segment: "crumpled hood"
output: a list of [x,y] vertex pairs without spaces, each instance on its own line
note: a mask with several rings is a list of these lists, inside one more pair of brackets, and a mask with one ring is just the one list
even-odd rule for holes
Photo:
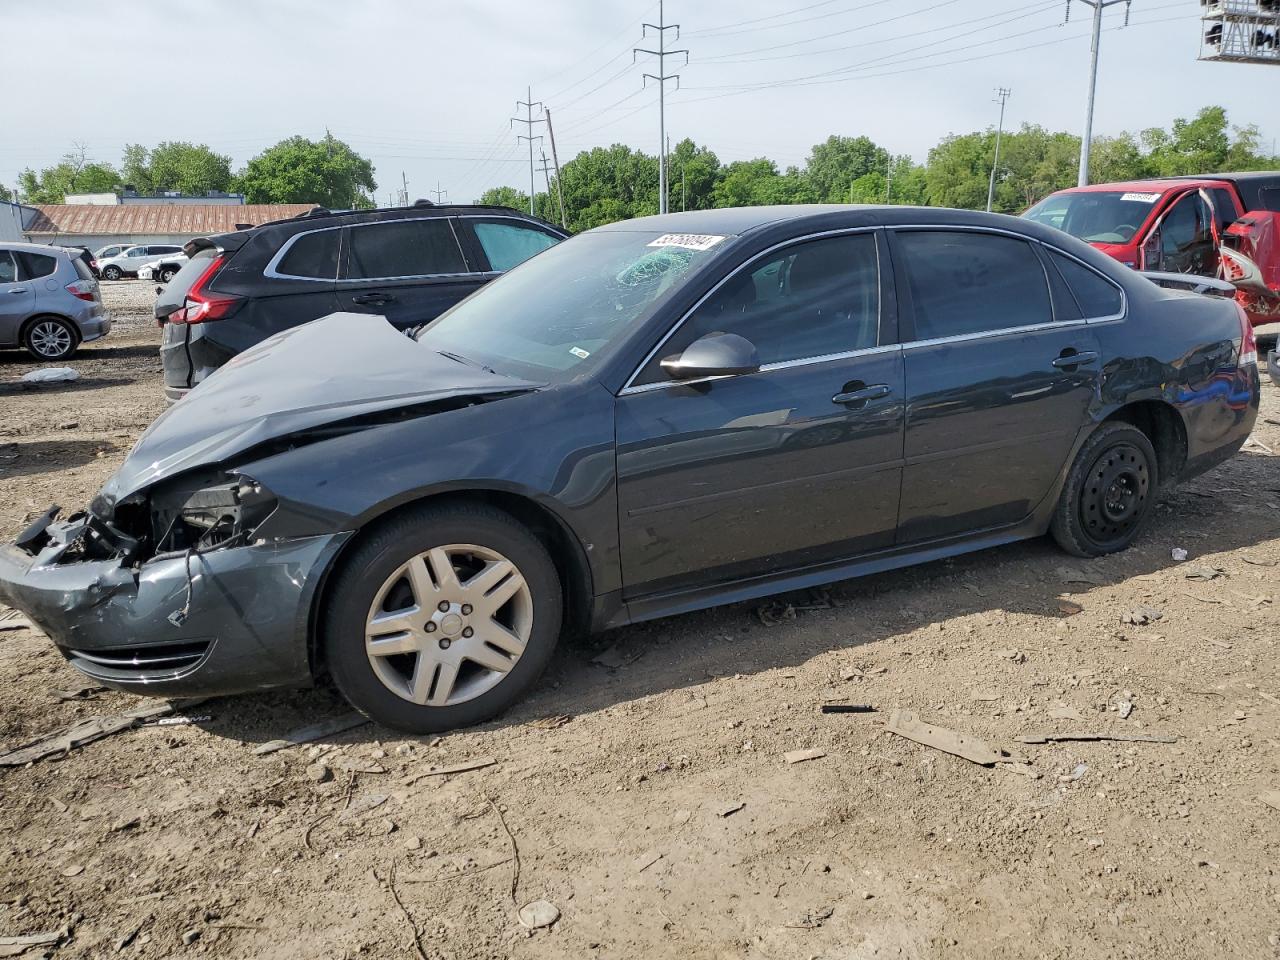
[[164,478],[200,466],[216,464],[264,442],[340,420],[438,400],[534,389],[534,384],[454,361],[412,340],[377,316],[338,312],[304,325],[281,332],[240,354],[159,417],[142,435],[117,473],[104,486],[100,495],[109,506]]

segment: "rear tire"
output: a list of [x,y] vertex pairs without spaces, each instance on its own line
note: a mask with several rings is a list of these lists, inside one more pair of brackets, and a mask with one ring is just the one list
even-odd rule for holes
[[1140,430],[1127,423],[1104,423],[1086,441],[1073,462],[1051,523],[1051,533],[1063,550],[1080,557],[1097,557],[1126,549],[1139,534],[1154,504],[1159,481],[1156,453],[1148,437]]
[[161,272],[158,279],[163,284],[167,284],[173,279],[177,272],[178,271],[172,268],[167,268]]
[[102,277],[107,280],[112,281],[117,281],[121,279],[123,275],[121,270],[112,264],[102,270]]
[[563,601],[558,573],[543,543],[507,513],[482,504],[456,503],[415,508],[372,530],[344,561],[329,591],[322,623],[322,643],[327,666],[338,689],[356,709],[378,723],[411,734],[429,733],[484,722],[519,700],[546,667],[561,631]]
[[58,317],[38,317],[27,325],[23,333],[23,346],[35,359],[43,361],[59,361],[72,357],[79,346],[79,335],[74,325]]

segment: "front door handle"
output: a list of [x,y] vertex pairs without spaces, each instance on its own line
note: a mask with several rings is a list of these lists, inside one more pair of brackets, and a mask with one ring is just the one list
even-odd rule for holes
[[392,295],[385,293],[370,293],[353,296],[352,303],[363,304],[380,305],[393,302],[397,299]]
[[1096,351],[1082,351],[1078,352],[1069,348],[1052,361],[1052,365],[1058,368],[1073,368],[1081,365],[1090,364],[1098,360],[1100,354]]
[[13,288],[8,291],[12,294],[22,294],[28,292],[28,289],[19,287],[20,288]]
[[855,390],[839,393],[832,397],[832,402],[841,405],[863,403],[886,396],[892,391],[888,384],[876,384]]

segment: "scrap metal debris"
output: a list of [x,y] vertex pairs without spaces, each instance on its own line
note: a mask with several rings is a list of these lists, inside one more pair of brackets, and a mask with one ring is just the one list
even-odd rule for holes
[[1186,579],[1200,582],[1210,581],[1221,577],[1224,578],[1228,576],[1226,570],[1220,567],[1204,566],[1195,566],[1187,569],[1184,575]]
[[784,753],[783,758],[787,764],[793,764],[821,758],[827,756],[824,750],[810,748],[790,751]]
[[782,601],[771,601],[756,608],[756,616],[764,626],[774,626],[787,621],[795,620],[798,613],[817,610],[831,609],[837,606],[826,588],[815,588],[808,591],[809,599],[807,603],[793,603]]
[[642,650],[629,655],[616,643],[591,659],[591,663],[613,670],[619,669],[637,660],[643,655],[644,651]]
[[333,735],[369,723],[369,719],[358,713],[352,712],[310,725],[291,732],[283,738],[266,742],[254,749],[254,755],[266,755],[293,746],[317,740],[323,737]]
[[1097,741],[1145,742],[1160,743],[1177,743],[1177,737],[1150,734],[1109,733],[1050,733],[1046,734],[1032,734],[1015,737],[1015,741],[1026,744],[1041,744],[1053,742]]
[[441,768],[434,768],[413,775],[403,781],[406,786],[412,785],[423,779],[431,777],[447,776],[480,769],[495,765],[498,761],[493,758],[480,758],[476,760]]
[[0,957],[17,956],[31,948],[35,947],[54,946],[60,943],[70,935],[70,928],[64,928],[58,931],[21,936],[12,936],[0,937]]
[[1059,599],[1057,604],[1059,612],[1065,617],[1073,616],[1083,612],[1083,605],[1067,599]]
[[1134,625],[1146,625],[1157,621],[1163,618],[1163,612],[1157,608],[1145,605],[1140,605],[1122,616],[1121,622]]
[[1280,790],[1267,791],[1258,795],[1257,799],[1266,805],[1280,811]]
[[0,755],[0,767],[20,766],[52,756],[68,754],[71,750],[140,725],[147,721],[173,713],[177,708],[196,705],[204,700],[193,700],[153,703],[112,716],[96,716],[83,719],[59,731],[44,736],[21,747]]
[[827,714],[862,713],[872,713],[877,712],[877,708],[868,704],[828,703],[821,705],[820,712]]
[[1183,562],[1187,560],[1189,555],[1186,549],[1179,547],[1174,547],[1171,551],[1171,558],[1176,562]]
[[742,801],[735,801],[723,805],[717,809],[717,815],[722,818],[726,818],[743,809],[746,804]]
[[1015,756],[995,747],[976,737],[922,722],[913,711],[897,709],[893,711],[887,725],[889,731],[910,740],[960,757],[981,765],[990,766],[999,763],[1029,763],[1026,758]]

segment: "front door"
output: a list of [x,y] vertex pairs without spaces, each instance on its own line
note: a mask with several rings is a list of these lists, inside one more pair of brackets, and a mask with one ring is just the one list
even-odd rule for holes
[[1054,269],[1027,241],[1002,234],[967,231],[899,230],[893,237],[903,315],[906,409],[903,481],[898,540],[902,544],[931,540],[1014,524],[1026,518],[1051,490],[1088,418],[1088,409],[1097,392],[1101,365],[1098,340],[1073,303],[1069,320],[1057,319],[1050,296],[1047,270]]
[[344,242],[343,270],[337,286],[340,310],[380,315],[400,329],[426,323],[481,286],[485,278],[466,262],[452,218],[438,217],[375,222],[347,227]]
[[[900,347],[880,344],[882,240],[872,231],[798,242],[761,255],[727,278],[675,331],[617,399],[616,434],[622,564],[629,597],[636,598],[689,586],[762,575],[850,556],[892,544],[898,506],[903,420],[903,367]],[[686,383],[669,380],[660,368],[661,357],[679,353],[697,338],[717,330],[741,335],[756,345],[763,366],[758,373]]]

